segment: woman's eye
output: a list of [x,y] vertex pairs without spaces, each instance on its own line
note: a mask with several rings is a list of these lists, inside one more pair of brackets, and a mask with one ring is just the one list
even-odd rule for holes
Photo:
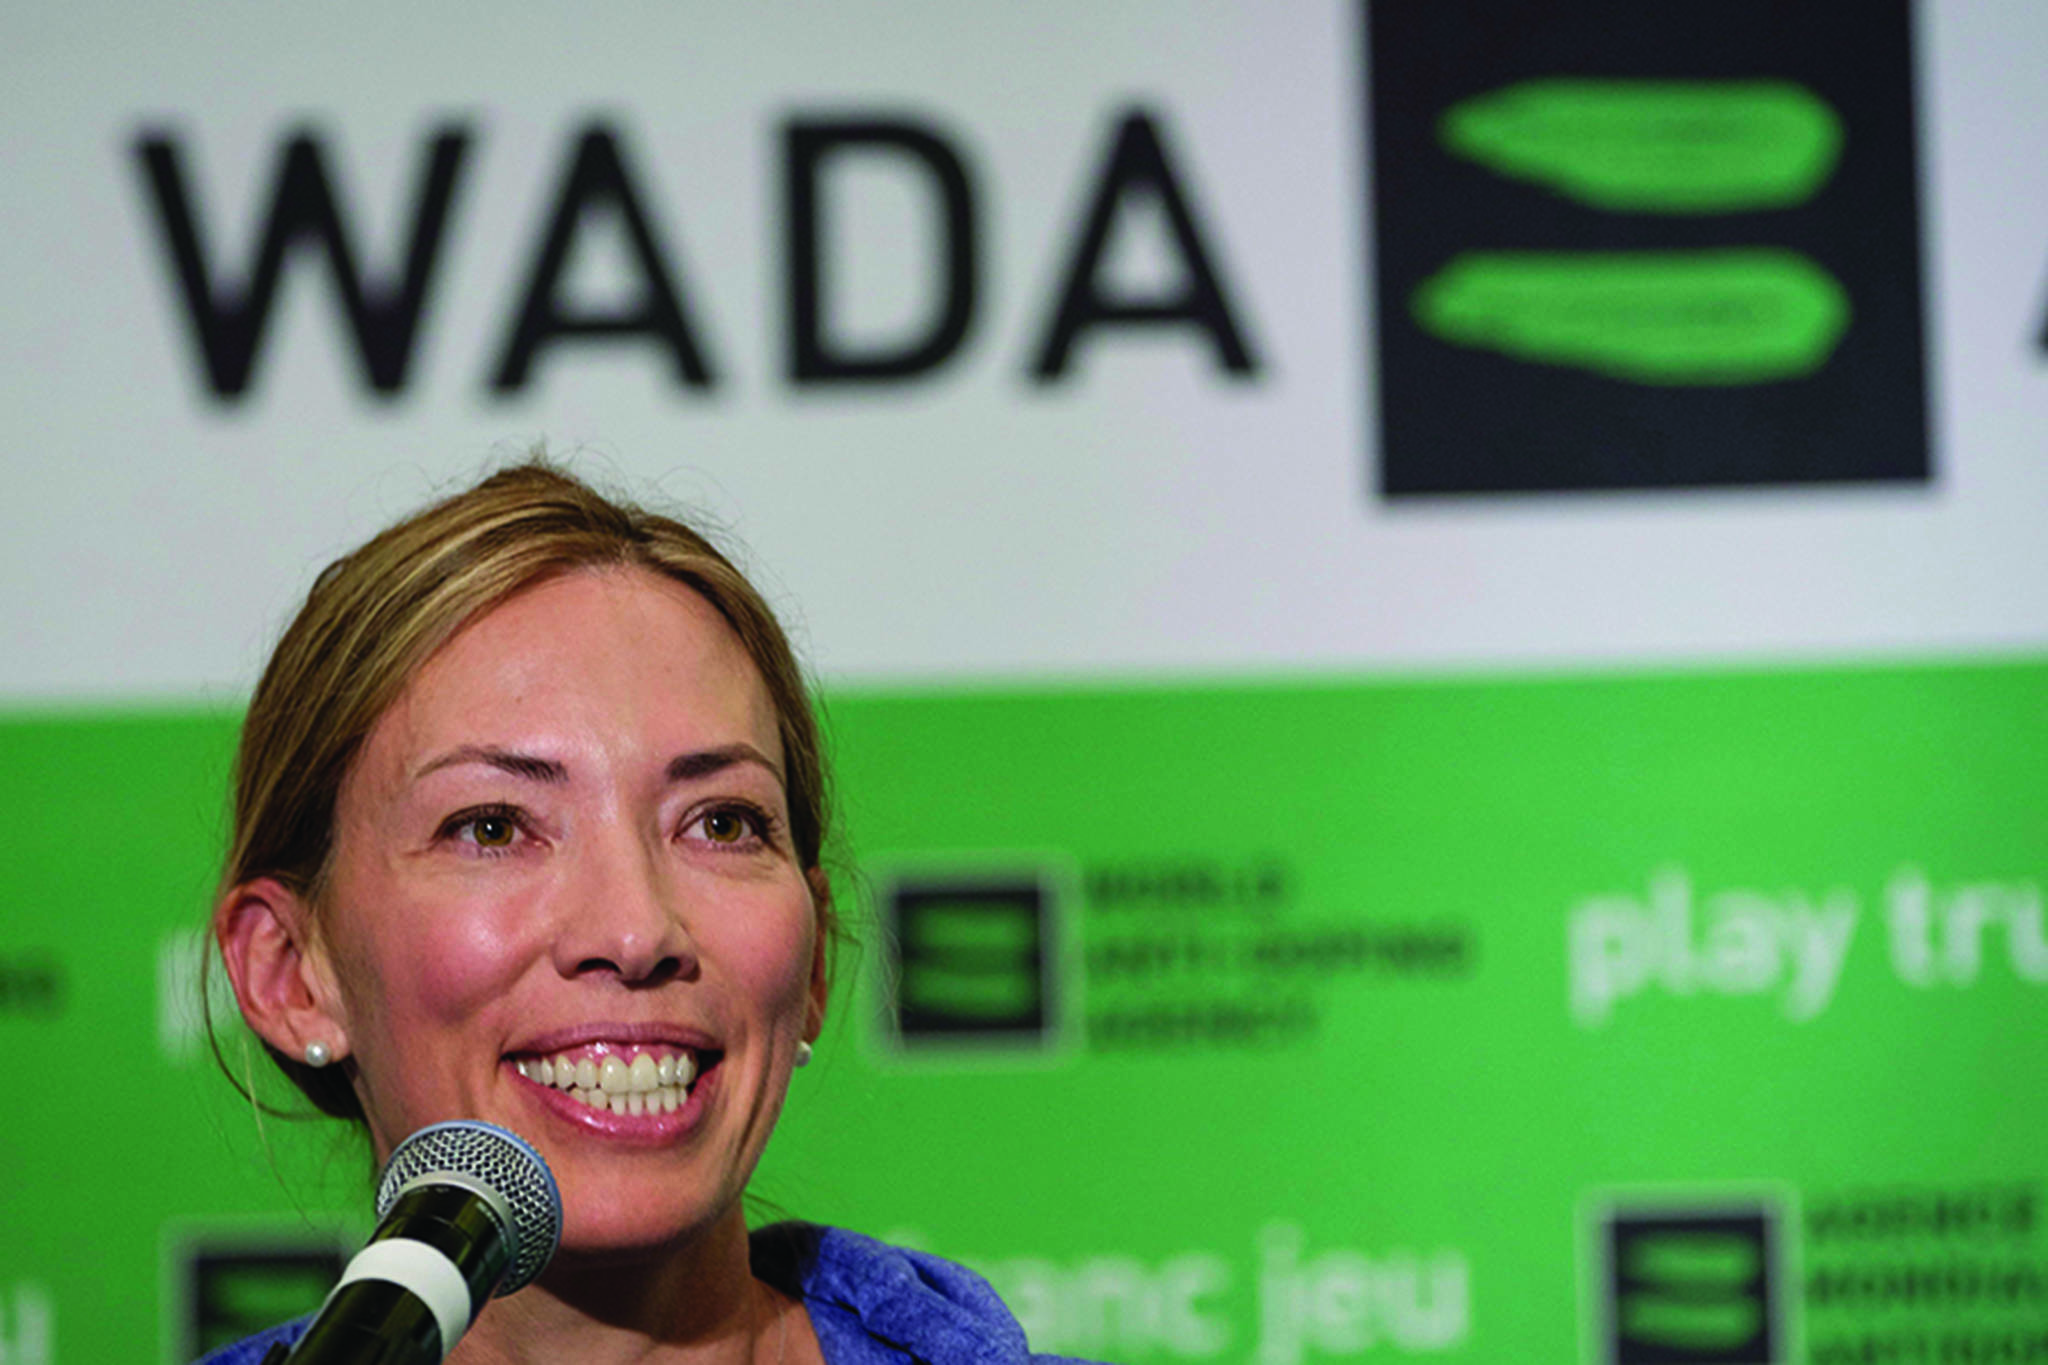
[[776,845],[777,817],[751,803],[740,802],[713,807],[696,816],[685,829],[685,835],[716,847],[737,851],[765,850]]
[[701,820],[704,835],[710,842],[726,845],[738,844],[746,840],[753,832],[750,821],[746,814],[738,810],[728,808],[710,811]]
[[469,845],[483,852],[499,853],[512,851],[521,839],[523,829],[517,812],[509,810],[483,809],[458,813],[446,820],[438,837],[455,843]]

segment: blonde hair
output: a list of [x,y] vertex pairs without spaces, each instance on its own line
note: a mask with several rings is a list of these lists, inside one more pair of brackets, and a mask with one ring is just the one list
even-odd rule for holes
[[[317,906],[332,849],[337,798],[356,751],[420,666],[461,627],[527,586],[573,569],[642,568],[688,585],[722,614],[754,661],[775,707],[784,756],[791,838],[804,869],[818,868],[829,825],[826,766],[811,698],[787,638],[762,595],[706,537],[679,521],[606,496],[540,458],[501,471],[399,522],[323,570],[269,660],[246,714],[234,769],[231,843],[221,890],[270,876]],[[280,1070],[325,1114],[360,1119],[362,1111],[341,1068],[317,1070],[267,1048]],[[820,900],[820,931],[829,937],[836,929],[829,903]]]

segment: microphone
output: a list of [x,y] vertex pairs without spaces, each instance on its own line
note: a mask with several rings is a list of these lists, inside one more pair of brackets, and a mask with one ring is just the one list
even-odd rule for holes
[[537,1278],[558,1247],[562,1220],[559,1190],[543,1158],[526,1141],[500,1127],[472,1119],[433,1124],[410,1135],[394,1149],[380,1178],[376,1201],[379,1223],[368,1245],[352,1259],[301,1340],[282,1360],[292,1365],[438,1365],[491,1296],[511,1293]]

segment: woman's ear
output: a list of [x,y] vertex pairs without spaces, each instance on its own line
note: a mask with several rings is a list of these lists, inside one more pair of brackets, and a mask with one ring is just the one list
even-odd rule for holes
[[815,1041],[823,1027],[829,990],[828,960],[829,936],[823,927],[830,922],[831,888],[829,879],[822,868],[813,867],[806,872],[814,902],[815,922],[819,927],[814,939],[808,1006],[804,1035],[805,1041]]
[[259,878],[232,888],[216,909],[212,927],[241,1012],[254,1032],[292,1061],[307,1060],[308,1045],[318,1044],[327,1060],[338,1060],[349,1052],[348,1030],[330,966],[315,934],[310,908],[302,897],[273,878]]

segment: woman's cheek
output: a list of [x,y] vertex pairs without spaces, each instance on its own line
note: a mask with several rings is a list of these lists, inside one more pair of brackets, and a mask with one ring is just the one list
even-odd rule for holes
[[807,1003],[815,941],[815,912],[806,886],[799,883],[795,889],[783,889],[741,914],[720,919],[719,955],[736,966],[760,996],[772,1000],[780,1009],[791,1010]]
[[483,1004],[504,995],[511,986],[548,955],[548,945],[539,927],[545,922],[536,905],[540,895],[530,890],[522,894],[477,896],[418,908],[415,921],[418,931],[405,948],[423,1011],[434,1016],[459,1019],[473,1016]]

